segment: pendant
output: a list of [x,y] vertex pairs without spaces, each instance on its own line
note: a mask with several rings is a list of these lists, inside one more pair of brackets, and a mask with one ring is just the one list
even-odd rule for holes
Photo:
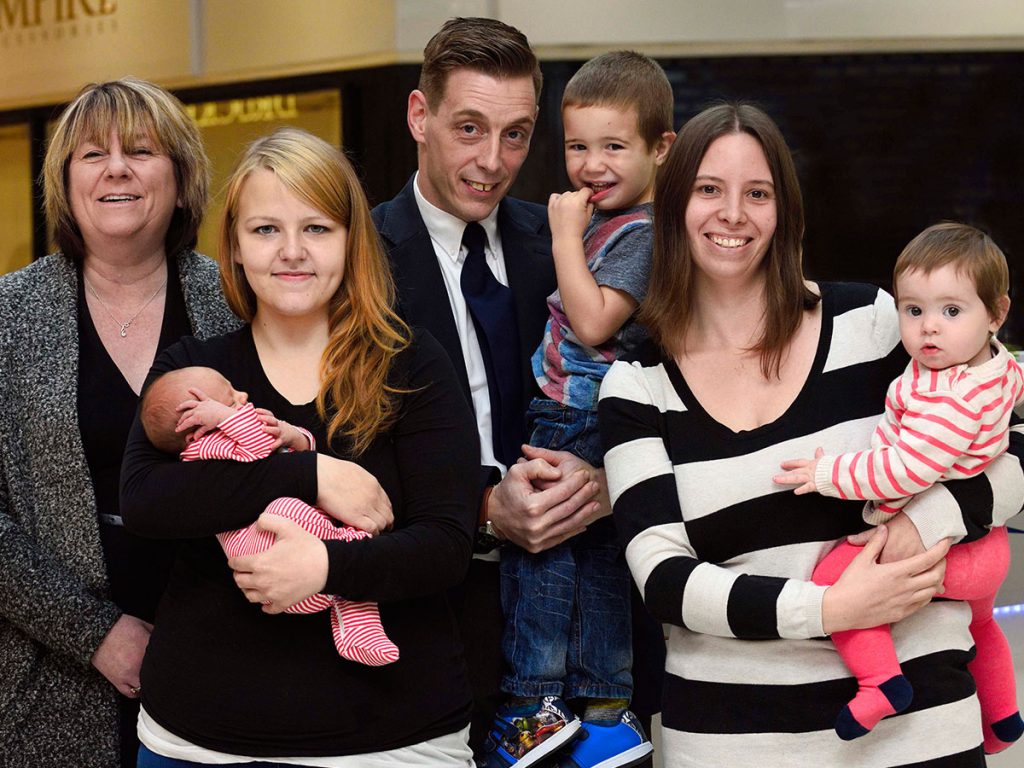
[[127,330],[131,323],[131,321],[126,323],[120,324],[120,337],[126,338],[127,334]]

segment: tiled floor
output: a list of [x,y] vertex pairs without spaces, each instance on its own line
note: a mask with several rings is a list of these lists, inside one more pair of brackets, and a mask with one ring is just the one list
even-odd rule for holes
[[[1013,561],[1010,573],[999,594],[996,605],[1005,606],[1022,605],[1021,612],[1000,615],[998,620],[1006,635],[1013,650],[1017,681],[1018,700],[1024,707],[1024,533],[1010,536]],[[1019,743],[1004,752],[988,758],[988,768],[1021,768],[1024,764],[1024,743]],[[1011,527],[1024,530],[1024,513],[1010,522]],[[657,725],[655,725],[655,768],[661,768],[662,763],[657,752]]]

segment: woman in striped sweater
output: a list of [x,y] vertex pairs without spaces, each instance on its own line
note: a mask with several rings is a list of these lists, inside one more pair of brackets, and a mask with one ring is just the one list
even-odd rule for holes
[[[659,179],[655,194],[655,243],[651,290],[640,317],[653,339],[628,362],[615,363],[602,386],[600,417],[610,492],[631,569],[652,614],[671,626],[662,721],[666,766],[984,766],[978,704],[966,665],[972,655],[968,606],[950,601],[930,602],[940,587],[948,536],[980,536],[1018,511],[1024,499],[1024,474],[1012,454],[998,458],[983,474],[922,492],[872,538],[834,586],[825,588],[809,581],[816,564],[843,536],[863,530],[860,502],[786,493],[763,469],[822,445],[841,453],[868,444],[889,383],[906,366],[892,298],[873,286],[807,283],[801,274],[802,202],[789,150],[771,119],[747,105],[725,105],[706,110],[684,126]],[[857,688],[831,643],[815,641],[828,633],[892,622],[897,654],[916,694],[912,706],[861,740],[837,740],[833,721]]]
[[[968,478],[978,474],[1007,449],[1014,404],[1024,405],[1024,376],[1019,365],[995,337],[1009,310],[1008,267],[1004,254],[985,233],[964,224],[947,222],[930,227],[912,240],[897,260],[893,277],[903,346],[913,360],[888,388],[884,415],[874,432],[870,450],[784,462],[776,483],[797,486],[796,494],[816,491],[835,498],[870,500],[863,513],[867,523],[884,524],[914,496],[939,480]],[[1016,701],[1015,678],[1009,644],[993,617],[994,600],[1010,566],[1010,551],[1006,528],[1000,527],[978,541],[953,548],[948,555],[944,596],[968,601],[972,611],[971,633],[978,653],[969,666],[978,689],[986,754],[1000,751],[1019,739],[1024,729]],[[841,738],[852,739],[865,735],[883,718],[910,706],[913,690],[899,669],[888,626],[834,633],[833,640],[845,663],[858,679],[858,693],[840,713],[835,729]],[[818,584],[832,585],[859,550],[852,544],[841,543],[817,567],[812,578]]]

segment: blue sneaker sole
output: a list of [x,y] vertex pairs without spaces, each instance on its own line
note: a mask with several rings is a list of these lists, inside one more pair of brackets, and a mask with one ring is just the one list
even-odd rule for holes
[[[639,745],[587,768],[632,768],[639,765],[644,762],[653,751],[653,746],[649,741]],[[569,766],[575,766],[574,761],[570,761]]]

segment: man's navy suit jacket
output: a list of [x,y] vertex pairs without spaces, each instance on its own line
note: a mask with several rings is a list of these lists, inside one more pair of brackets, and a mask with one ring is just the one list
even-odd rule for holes
[[[372,218],[389,256],[397,288],[400,314],[408,324],[427,329],[443,346],[452,361],[467,401],[471,403],[466,367],[446,288],[430,236],[417,207],[412,178],[393,200],[377,205],[372,212]],[[546,299],[556,288],[546,207],[510,198],[505,198],[499,205],[497,222],[509,285],[515,298],[524,398],[521,409],[524,415],[532,393],[539,393],[532,371],[530,360],[541,341],[548,314]],[[481,488],[500,479],[493,468],[483,468]]]
[[[420,215],[411,180],[392,201],[377,205],[371,216],[389,255],[398,292],[400,314],[409,324],[425,328],[438,339],[452,360],[467,401],[471,402],[466,368],[447,293],[430,236]],[[515,297],[525,393],[539,393],[529,360],[541,341],[548,314],[546,299],[556,288],[546,207],[506,197],[499,206],[498,225],[509,283]],[[498,684],[504,670],[500,636],[504,623],[498,592],[498,575],[493,563],[474,560],[471,571],[453,604],[464,637],[466,657],[475,700],[470,744],[478,755],[495,711],[504,698]],[[633,710],[649,724],[651,715],[659,711],[665,650],[661,627],[642,607],[642,602],[634,587],[633,603],[634,683]],[[482,466],[480,480],[481,498],[485,487],[501,480],[496,468]],[[524,415],[530,394],[523,405]]]

